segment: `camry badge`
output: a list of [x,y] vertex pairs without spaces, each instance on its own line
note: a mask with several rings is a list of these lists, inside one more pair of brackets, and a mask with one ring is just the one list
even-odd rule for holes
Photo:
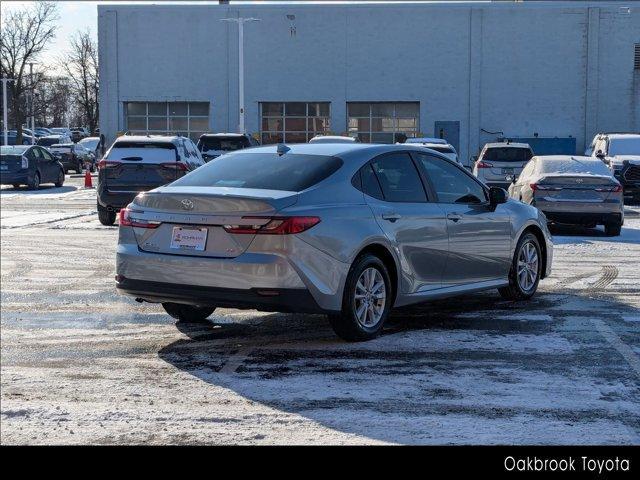
[[194,204],[192,200],[188,199],[184,199],[181,201],[182,207],[183,209],[187,210],[191,210],[194,208]]

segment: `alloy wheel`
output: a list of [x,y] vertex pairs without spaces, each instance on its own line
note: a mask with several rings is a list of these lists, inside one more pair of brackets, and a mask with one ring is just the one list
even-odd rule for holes
[[364,270],[359,277],[356,283],[354,299],[354,309],[357,320],[364,327],[370,328],[376,326],[380,321],[383,315],[386,301],[386,286],[382,274],[376,268],[370,267]]
[[539,262],[537,250],[535,246],[532,242],[527,242],[522,245],[518,256],[517,269],[517,278],[520,288],[525,292],[529,292],[535,285],[538,275],[538,268]]

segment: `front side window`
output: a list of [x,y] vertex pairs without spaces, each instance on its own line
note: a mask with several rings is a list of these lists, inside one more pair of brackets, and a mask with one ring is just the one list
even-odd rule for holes
[[410,157],[407,153],[392,153],[372,160],[371,165],[381,188],[385,200],[391,202],[426,202],[427,200],[423,185],[418,172],[415,167]]
[[133,134],[141,135],[154,134],[173,134],[185,136],[196,139],[209,130],[209,102],[125,102],[126,129]]
[[363,143],[395,143],[400,133],[412,138],[418,136],[419,128],[419,102],[379,102],[375,103],[355,102],[347,102],[347,117],[349,136],[356,136]]
[[433,189],[437,195],[439,203],[456,204],[473,204],[484,203],[486,200],[486,195],[483,187],[460,168],[445,160],[427,155],[421,154],[415,154],[423,166],[425,170]]
[[285,143],[305,143],[316,135],[329,133],[330,129],[330,102],[263,102],[260,104],[261,110],[261,134],[262,144]]
[[340,168],[343,163],[339,158],[327,156],[292,154],[279,155],[275,153],[239,153],[225,155],[204,165],[193,172],[172,183],[172,186],[201,186],[261,189],[298,192],[304,190],[318,183],[328,177]]

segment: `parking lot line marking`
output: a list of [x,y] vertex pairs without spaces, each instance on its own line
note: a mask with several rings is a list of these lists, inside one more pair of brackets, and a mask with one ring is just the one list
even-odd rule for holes
[[640,377],[640,359],[631,348],[621,340],[617,334],[604,321],[597,319],[592,319],[591,321],[602,335],[622,356],[632,368],[638,377]]
[[244,347],[239,349],[236,353],[232,355],[219,371],[219,373],[226,374],[231,374],[235,373],[237,369],[248,357],[251,353],[253,349],[252,347]]

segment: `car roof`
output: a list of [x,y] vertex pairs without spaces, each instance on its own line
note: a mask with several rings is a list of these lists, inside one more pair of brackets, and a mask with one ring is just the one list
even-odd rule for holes
[[151,142],[156,143],[169,143],[173,144],[176,140],[180,138],[184,139],[188,137],[179,136],[151,135],[147,136],[147,135],[142,136],[132,135],[124,135],[117,138],[114,143],[122,142],[143,143],[147,143]]
[[[351,155],[357,156],[361,152],[366,154],[375,155],[389,152],[400,151],[410,151],[423,152],[429,149],[421,144],[382,144],[360,143],[355,142],[353,143],[315,143],[293,144],[273,144],[246,149],[235,152],[230,155],[244,153],[248,154],[259,153],[277,153],[279,145],[284,145],[290,149],[285,154],[319,155],[326,156],[339,156],[344,159]],[[431,150],[436,155],[442,155],[442,153]]]
[[247,136],[246,134],[234,133],[228,133],[220,132],[218,133],[206,133],[201,135],[200,138],[205,137],[210,138],[221,137],[225,137],[242,138]]
[[435,137],[410,137],[404,142],[407,143],[411,143],[409,144],[417,143],[421,143],[442,144],[447,144],[447,140]]
[[604,136],[606,136],[610,139],[632,138],[640,138],[640,133],[617,133],[613,134],[604,134]]
[[88,140],[100,140],[100,137],[90,136],[88,137],[84,137],[86,138],[81,139],[79,143],[86,142]]
[[500,142],[496,142],[492,143],[487,143],[484,148],[503,148],[507,147],[514,148],[531,148],[529,144],[528,143]]
[[532,157],[540,160],[552,162],[555,161],[561,161],[574,160],[582,162],[601,163],[603,161],[596,157],[587,156],[579,155],[541,155]]

